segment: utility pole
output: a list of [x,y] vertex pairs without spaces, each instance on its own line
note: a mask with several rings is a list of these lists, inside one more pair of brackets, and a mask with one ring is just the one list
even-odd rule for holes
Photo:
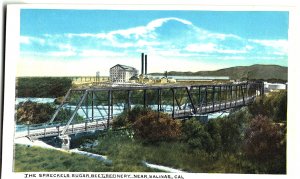
[[100,71],[97,71],[96,74],[96,83],[99,84],[100,82]]

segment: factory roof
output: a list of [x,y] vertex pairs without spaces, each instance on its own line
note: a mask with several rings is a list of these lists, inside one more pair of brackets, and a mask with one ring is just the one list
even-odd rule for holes
[[[188,80],[228,80],[231,78],[227,76],[169,76],[166,78],[170,79],[174,79],[178,81],[183,80],[181,81]],[[159,75],[148,75],[154,78],[160,78],[158,79],[165,78],[165,76]]]
[[131,70],[129,71],[133,70],[137,70],[133,67],[124,65],[118,64],[110,68],[113,68],[117,66],[118,66],[125,70]]
[[137,76],[133,76],[128,80],[138,80],[139,78]]

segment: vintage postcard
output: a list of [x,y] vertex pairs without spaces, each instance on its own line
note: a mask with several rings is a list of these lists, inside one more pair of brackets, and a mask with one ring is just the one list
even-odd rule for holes
[[214,177],[210,174],[241,174],[232,176],[252,177],[254,173],[268,176],[287,176],[287,142],[288,122],[287,110],[290,85],[288,80],[291,27],[290,22],[292,12],[291,8],[265,7],[250,8],[208,7],[190,4],[185,6],[173,5],[103,5],[96,6],[47,5],[9,5],[7,11],[5,74],[3,153],[2,170],[3,177],[14,178],[167,178]]

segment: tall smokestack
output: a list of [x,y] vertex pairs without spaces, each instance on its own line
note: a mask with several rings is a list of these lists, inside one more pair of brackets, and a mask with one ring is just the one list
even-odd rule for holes
[[145,75],[147,75],[147,55],[145,55]]
[[141,53],[141,74],[144,74],[144,53]]

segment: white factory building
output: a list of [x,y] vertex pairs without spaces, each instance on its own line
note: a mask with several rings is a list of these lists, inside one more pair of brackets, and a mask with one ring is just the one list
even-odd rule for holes
[[136,68],[124,65],[122,65],[118,64],[110,68],[110,76],[111,82],[118,83],[123,83],[128,82],[131,77],[136,76],[137,76],[138,72]]
[[264,90],[267,91],[281,90],[285,90],[287,89],[287,85],[289,84],[285,83],[287,84],[277,83],[272,83],[264,82]]

